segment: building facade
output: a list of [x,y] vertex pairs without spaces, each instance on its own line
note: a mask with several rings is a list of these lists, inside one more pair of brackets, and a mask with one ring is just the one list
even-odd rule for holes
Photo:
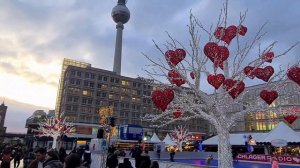
[[[278,94],[278,98],[269,106],[270,110],[266,113],[258,112],[256,111],[252,113],[247,114],[244,118],[240,119],[232,129],[231,132],[267,132],[271,130],[281,121],[285,120],[280,113],[284,113],[287,110],[291,110],[292,107],[296,109],[300,109],[300,87],[295,83],[287,79],[285,86],[279,88]],[[247,92],[244,98],[244,102],[251,102],[257,100],[257,97],[260,97],[260,91],[267,88],[263,85],[257,85],[246,88],[244,92]],[[299,118],[289,125],[295,130],[300,130],[300,121]],[[242,107],[235,107],[234,111],[241,110]]]
[[[57,96],[58,100],[57,109],[59,109],[58,113],[63,113],[69,121],[76,123],[76,125],[81,124],[80,134],[87,134],[85,135],[95,134],[95,124],[99,124],[99,111],[101,108],[112,107],[113,111],[112,115],[115,119],[116,125],[131,124],[141,125],[150,132],[154,132],[152,128],[150,128],[151,123],[143,121],[141,118],[147,114],[152,113],[160,113],[157,109],[153,107],[153,104],[151,100],[151,93],[154,88],[142,78],[132,78],[118,75],[114,72],[92,67],[91,66],[81,67],[68,64],[67,69],[64,65],[66,65],[65,61],[71,61],[66,59],[65,58],[63,65],[64,75],[61,78],[59,95]],[[195,120],[190,122],[188,125],[184,123],[189,130],[197,134],[205,134],[208,130],[206,122],[200,122]],[[157,132],[171,132],[178,123],[173,123],[159,130],[154,130]]]

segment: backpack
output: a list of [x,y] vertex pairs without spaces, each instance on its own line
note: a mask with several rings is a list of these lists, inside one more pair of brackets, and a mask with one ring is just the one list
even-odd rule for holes
[[11,160],[11,155],[9,154],[4,154],[2,158],[2,161],[5,162],[10,162]]

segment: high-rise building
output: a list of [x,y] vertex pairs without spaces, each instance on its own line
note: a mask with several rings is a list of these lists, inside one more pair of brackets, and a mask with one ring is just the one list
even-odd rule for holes
[[65,58],[64,58],[63,62],[62,67],[59,83],[57,95],[56,102],[55,111],[56,113],[60,113],[61,111],[61,98],[64,79],[64,75],[66,70],[69,65],[76,66],[76,67],[80,67],[84,68],[89,67],[92,65],[87,63],[86,63]]
[[0,106],[0,135],[4,135],[6,131],[6,127],[4,127],[5,117],[6,117],[7,107],[4,102],[4,100]]

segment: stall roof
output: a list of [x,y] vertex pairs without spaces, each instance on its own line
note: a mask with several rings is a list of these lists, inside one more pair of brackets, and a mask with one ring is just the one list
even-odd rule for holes
[[150,140],[150,142],[161,142],[161,141],[158,137],[156,133],[154,133]]
[[296,132],[291,128],[283,122],[281,122],[267,134],[259,139],[255,140],[258,142],[271,142],[273,140],[280,139],[284,140],[288,142],[300,142],[300,137],[298,133]]
[[176,144],[171,138],[168,133],[167,134],[163,141],[166,145],[176,145]]

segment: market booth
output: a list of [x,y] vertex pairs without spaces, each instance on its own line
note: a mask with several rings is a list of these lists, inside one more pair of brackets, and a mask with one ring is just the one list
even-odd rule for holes
[[266,162],[270,162],[270,159],[273,158],[277,159],[279,163],[284,164],[300,164],[300,156],[299,158],[300,152],[300,137],[297,132],[296,132],[283,122],[280,122],[277,126],[268,133],[263,135],[256,139],[256,146],[263,146],[264,148],[265,154],[242,153],[238,154],[237,159],[243,161]]

